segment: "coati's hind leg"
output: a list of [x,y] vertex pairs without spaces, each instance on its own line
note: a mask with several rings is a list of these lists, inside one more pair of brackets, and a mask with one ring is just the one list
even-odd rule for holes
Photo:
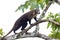
[[13,30],[14,33],[17,34],[15,31],[17,30]]
[[13,31],[16,35],[17,34],[16,31],[22,26],[20,25],[17,26],[16,25]]
[[22,26],[21,30],[23,31],[26,27],[27,25],[27,23],[24,23]]
[[[25,24],[23,24],[21,29],[22,31],[26,28],[27,24],[26,22]],[[25,33],[28,34],[28,32]]]

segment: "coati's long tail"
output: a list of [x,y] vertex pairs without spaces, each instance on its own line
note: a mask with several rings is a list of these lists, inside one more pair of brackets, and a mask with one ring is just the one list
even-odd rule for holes
[[5,37],[13,31],[13,27],[7,34],[0,39],[3,40],[4,40],[4,37]]

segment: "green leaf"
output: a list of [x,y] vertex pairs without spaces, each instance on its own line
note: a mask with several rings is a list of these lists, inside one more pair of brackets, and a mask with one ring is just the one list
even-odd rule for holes
[[57,28],[60,33],[60,26],[58,25],[57,24]]
[[50,12],[48,16],[51,18],[55,18],[54,17],[53,13]]
[[0,35],[3,35],[3,32],[1,28],[0,31]]
[[24,9],[24,5],[20,5],[16,10],[15,12],[17,12],[19,10]]
[[60,16],[59,18],[55,18],[56,21],[59,22],[60,22]]
[[24,8],[27,9],[30,4],[29,0],[28,2],[27,0],[24,5]]
[[48,4],[49,0],[45,0],[46,4]]
[[57,14],[53,15],[55,16],[55,18],[59,15]]
[[44,4],[41,3],[40,5],[42,9],[44,8]]
[[52,23],[52,27],[51,25],[53,31],[55,31],[57,29],[56,25]]
[[37,0],[38,3],[43,3],[45,1],[43,0]]
[[23,13],[24,12],[24,8],[22,8]]
[[30,3],[30,10],[34,9],[37,8],[35,9],[39,8],[37,1],[38,0],[34,0],[34,2]]
[[47,29],[52,25],[50,24],[52,23],[48,22]]

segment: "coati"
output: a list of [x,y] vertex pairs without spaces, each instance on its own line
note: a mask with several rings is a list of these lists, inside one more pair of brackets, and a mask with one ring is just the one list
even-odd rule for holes
[[36,18],[37,14],[40,14],[39,9],[36,9],[32,10],[26,13],[19,18],[18,18],[13,27],[10,31],[9,33],[2,37],[4,38],[5,37],[13,31],[15,34],[16,32],[15,31],[19,29],[21,27],[22,27],[21,30],[24,30],[26,28],[28,20],[29,22],[29,24],[32,25],[31,23],[31,19],[34,18],[36,22],[38,20]]

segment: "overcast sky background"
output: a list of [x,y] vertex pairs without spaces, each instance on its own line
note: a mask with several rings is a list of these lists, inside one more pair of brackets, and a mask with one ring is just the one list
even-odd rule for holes
[[[3,28],[3,30],[5,33],[6,34],[10,31],[14,24],[17,19],[22,15],[24,14],[20,11],[16,12],[15,11],[19,5],[24,4],[24,2],[27,0],[0,0],[0,28]],[[48,23],[42,23],[40,24],[40,28],[39,32],[43,34],[48,35],[49,34],[51,29],[49,28],[50,29],[46,29],[47,24],[46,26],[46,24]],[[55,3],[56,4],[52,4],[49,9],[48,12],[51,12],[56,13],[60,12],[60,6],[59,5]],[[35,39],[32,38],[28,39],[30,38],[26,38],[29,40],[37,40],[34,38]],[[30,31],[34,29],[36,28],[32,28]],[[28,11],[27,9],[25,12]],[[39,40],[39,38],[36,39]],[[23,40],[25,39],[20,39]],[[43,25],[43,26],[42,27],[42,25]],[[12,33],[13,35],[13,32]]]

